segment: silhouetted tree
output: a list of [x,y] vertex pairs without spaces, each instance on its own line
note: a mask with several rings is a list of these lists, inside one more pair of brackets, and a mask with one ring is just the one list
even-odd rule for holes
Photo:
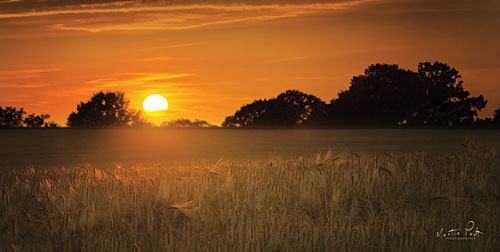
[[485,107],[487,102],[482,95],[475,97],[471,97],[469,92],[463,89],[463,84],[462,77],[456,69],[451,67],[446,64],[438,62],[432,63],[427,62],[423,63],[419,63],[418,72],[422,80],[423,85],[427,95],[425,100],[424,106],[416,117],[420,119],[425,124],[449,125],[472,124],[479,111]]
[[332,124],[381,124],[392,125],[403,121],[419,107],[423,97],[422,90],[418,89],[419,84],[418,77],[416,73],[410,71],[399,69],[397,65],[378,64],[369,66],[365,71],[364,75],[356,76],[351,80],[351,85],[348,90],[339,93],[339,98],[332,100],[328,110],[328,122]]
[[160,127],[166,127],[185,128],[196,128],[211,127],[215,127],[207,122],[208,121],[195,119],[196,120],[192,121],[188,119],[180,118],[181,119],[172,120],[167,122],[163,122]]
[[44,124],[44,128],[58,128],[59,126],[58,124],[53,121],[48,121],[50,122],[45,122]]
[[18,110],[14,107],[8,107],[2,108],[0,105],[0,127],[7,128],[12,128],[23,127],[23,117],[26,113],[22,107]]
[[132,119],[136,112],[132,109],[129,108],[129,102],[126,98],[124,92],[103,92],[101,91],[93,96],[90,100],[84,103],[82,101],[77,107],[77,112],[73,112],[69,115],[67,123],[69,127],[76,128],[112,127],[128,126],[132,121]]
[[323,110],[325,106],[325,103],[315,96],[306,94],[296,90],[289,90],[270,100],[257,100],[250,104],[245,105],[236,111],[234,115],[227,117],[223,123],[223,127],[267,126],[289,126],[300,125],[307,121],[316,111]]
[[49,124],[45,123],[45,120],[49,118],[51,116],[48,114],[43,114],[39,115],[31,114],[29,115],[24,120],[24,124],[25,122],[26,127],[31,128],[40,128],[45,125],[47,128]]
[[479,127],[489,127],[493,125],[494,125],[494,123],[493,118],[488,118],[480,119],[482,118],[477,118],[474,123],[474,126]]
[[327,113],[327,122],[334,124],[354,124],[387,125],[403,124],[414,125],[453,125],[473,123],[478,111],[485,107],[486,101],[483,96],[471,97],[469,92],[464,90],[462,86],[463,82],[457,70],[443,63],[436,62],[432,63],[420,63],[417,72],[401,69],[396,65],[379,64],[373,65],[366,69],[364,75],[353,77],[349,89],[340,93],[338,99],[332,100]]
[[497,110],[495,110],[493,119],[493,123],[496,125],[500,125],[500,105]]
[[240,109],[236,111],[234,115],[226,117],[226,118],[222,125],[225,127],[235,127],[248,126],[256,123],[254,122],[259,119],[265,112],[270,110],[271,106],[270,105],[271,101],[263,100],[259,99],[250,104],[244,105]]
[[326,106],[325,102],[313,95],[306,94],[297,90],[289,90],[277,96],[276,100],[279,105],[278,108],[281,108],[277,111],[281,116],[281,120],[278,122],[284,125],[299,125],[311,120],[312,116],[324,110]]
[[0,106],[0,127],[5,128],[16,128],[25,127],[30,128],[53,127],[57,127],[57,124],[54,122],[46,122],[45,120],[51,116],[49,114],[45,114],[37,115],[33,113],[25,117],[26,112],[21,107],[18,111],[15,107],[6,107],[5,109]]

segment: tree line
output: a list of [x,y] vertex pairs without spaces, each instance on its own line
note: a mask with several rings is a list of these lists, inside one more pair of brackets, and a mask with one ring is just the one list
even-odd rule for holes
[[295,90],[289,90],[271,99],[258,100],[243,106],[232,115],[227,117],[223,123],[224,127],[278,127],[357,126],[435,126],[439,127],[500,125],[500,107],[496,110],[493,118],[477,119],[478,114],[488,103],[482,95],[475,97],[463,88],[462,77],[457,70],[444,63],[436,62],[418,63],[418,71],[402,69],[397,65],[385,64],[375,64],[368,67],[363,74],[352,78],[349,88],[339,93],[338,97],[327,103],[315,96]]
[[[347,90],[342,91],[328,103],[313,95],[296,90],[288,90],[271,99],[260,99],[243,106],[232,115],[225,118],[222,127],[308,127],[353,126],[436,126],[440,127],[461,126],[485,126],[500,125],[500,106],[495,112],[493,118],[479,119],[478,114],[488,103],[482,95],[475,97],[463,88],[462,77],[456,69],[440,62],[425,62],[418,64],[417,71],[402,69],[396,64],[374,64],[365,69],[364,74],[353,77]],[[123,92],[101,92],[93,95],[90,100],[78,104],[75,112],[71,113],[67,120],[67,126],[73,128],[132,127],[150,127],[154,125],[143,117],[140,110],[130,108],[129,101]],[[25,116],[26,112],[22,108],[18,110],[14,107],[0,108],[0,127],[8,128],[25,127],[32,128],[57,127],[56,123],[45,121],[51,116],[47,114]],[[160,127],[193,128],[216,127],[205,121],[184,119],[183,118],[162,123]]]
[[27,115],[23,108],[18,109],[15,107],[8,107],[10,106],[4,108],[0,105],[0,128],[24,128],[22,127],[29,128],[53,128],[58,127],[56,123],[52,121],[45,121],[51,116],[48,114],[43,114],[37,115],[33,113],[28,115]]

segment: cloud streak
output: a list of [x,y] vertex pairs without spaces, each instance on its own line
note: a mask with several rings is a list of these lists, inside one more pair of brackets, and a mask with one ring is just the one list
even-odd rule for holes
[[160,46],[144,48],[138,49],[138,51],[147,51],[152,50],[165,49],[180,48],[185,47],[189,47],[194,46],[201,45],[204,43],[200,43],[199,42],[195,43],[188,43],[176,44],[164,46]]
[[302,60],[307,58],[308,57],[300,56],[289,56],[291,57],[287,57],[273,60],[268,63],[272,63],[270,64],[278,63],[282,63],[286,62]]
[[0,76],[15,76],[21,74],[33,74],[44,73],[49,72],[62,70],[59,68],[51,68],[49,69],[26,69],[14,70],[10,70],[0,71]]
[[7,3],[19,2],[23,0],[0,0],[0,4]]
[[145,58],[137,59],[138,62],[152,62],[165,61],[169,61],[174,59],[171,57],[148,57],[150,58]]
[[8,70],[0,71],[0,88],[19,89],[25,89],[40,88],[50,86],[46,83],[38,83],[40,82],[44,82],[44,80],[39,80],[40,76],[45,73],[62,70],[59,68],[50,68],[46,69],[38,68],[33,69]]
[[145,85],[156,84],[169,80],[188,77],[193,75],[188,73],[178,73],[174,74],[168,73],[125,73],[120,75],[119,73],[120,77],[105,78],[87,81],[88,84],[93,84],[99,87],[104,88],[114,87],[137,86],[141,86]]
[[[195,1],[190,4],[174,5],[168,4],[141,4],[135,1],[123,2],[114,2],[95,4],[83,4],[40,8],[35,11],[22,9],[17,11],[0,12],[0,20],[16,23],[11,20],[22,19],[34,20],[44,17],[44,27],[49,27],[53,30],[98,32],[105,31],[150,30],[178,30],[199,28],[207,26],[237,23],[260,22],[274,19],[296,17],[300,15],[322,11],[345,10],[367,3],[378,0],[354,0],[352,1],[321,1],[310,3],[299,3],[292,1],[282,4],[266,3],[268,4],[244,3],[237,2],[226,4],[216,4]],[[25,22],[35,26],[38,22]]]
[[[295,17],[307,14],[329,11],[344,11],[359,8],[371,12],[382,14],[398,14],[410,12],[444,12],[499,8],[500,4],[495,0],[480,0],[476,1],[462,0],[444,0],[440,1],[422,0],[308,0],[304,1],[294,0],[271,0],[267,1],[247,0],[227,0],[215,1],[199,0],[179,1],[139,0],[128,1],[106,0],[39,1],[15,0],[0,0],[0,27],[4,24],[8,35],[0,36],[2,38],[11,38],[20,37],[17,31],[43,36],[48,29],[54,31],[76,31],[95,32],[149,30],[180,30],[200,28],[210,26],[243,23],[263,22],[270,20]],[[38,29],[39,33],[33,33],[30,29]],[[21,22],[15,20],[25,19]]]
[[357,0],[269,0],[265,1],[255,0],[185,0],[181,1],[165,0],[78,0],[73,0],[69,1],[61,0],[42,1],[26,0],[0,0],[0,4],[3,4],[1,13],[16,13],[31,12],[88,9],[108,9],[112,10],[118,8],[177,8],[190,8],[193,6],[245,6],[249,7],[267,5],[310,5],[333,4],[342,4],[350,2],[354,2]]
[[103,4],[79,5],[74,5],[56,9],[44,9],[33,11],[30,9],[29,11],[13,12],[5,12],[0,14],[0,18],[10,18],[31,17],[48,16],[66,14],[98,14],[121,13],[141,12],[144,13],[152,12],[179,11],[205,10],[218,11],[251,11],[274,10],[280,9],[297,10],[306,10],[310,11],[315,10],[344,10],[368,2],[377,2],[377,0],[354,0],[352,1],[345,1],[330,3],[298,4],[292,4],[288,3],[282,4],[263,4],[255,5],[233,4],[193,4],[158,6],[139,5],[135,4],[128,6],[121,6],[114,8],[106,8]]
[[40,88],[49,86],[50,85],[41,83],[23,84],[8,84],[0,83],[0,88],[18,88],[22,89],[29,88],[27,89],[36,88]]

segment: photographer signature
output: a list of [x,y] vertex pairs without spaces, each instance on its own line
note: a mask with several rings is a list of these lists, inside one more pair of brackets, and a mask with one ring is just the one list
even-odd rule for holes
[[475,227],[475,225],[474,221],[470,221],[465,225],[464,229],[449,229],[449,230],[445,232],[444,228],[441,228],[441,230],[437,232],[435,237],[450,240],[473,240],[482,235],[485,235],[485,233],[481,232],[478,227]]

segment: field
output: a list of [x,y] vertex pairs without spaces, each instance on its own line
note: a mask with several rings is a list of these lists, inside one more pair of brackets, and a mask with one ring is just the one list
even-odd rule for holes
[[225,158],[203,161],[194,161],[189,164],[120,164],[106,165],[82,164],[73,166],[45,167],[3,168],[0,174],[0,211],[0,251],[500,251],[500,155],[494,148],[478,148],[479,143],[468,140],[462,146],[446,153],[433,151],[403,151],[395,153],[387,152],[327,151],[291,156],[271,154],[253,161]]
[[194,162],[209,161],[215,162],[222,157],[227,160],[240,161],[264,161],[275,155],[287,159],[299,156],[312,155],[330,150],[336,155],[346,152],[357,152],[367,154],[383,154],[387,152],[394,154],[417,152],[438,153],[460,151],[465,138],[474,140],[478,149],[500,148],[500,130],[436,130],[414,129],[353,129],[281,130],[277,129],[261,130],[194,129],[190,130],[176,129],[130,130],[76,130],[72,129],[50,130],[24,130],[0,130],[0,169],[23,168],[33,166],[41,168],[75,167],[85,163],[104,168],[117,164],[126,165],[142,164],[147,166],[160,164],[166,166],[179,164],[190,165]]

